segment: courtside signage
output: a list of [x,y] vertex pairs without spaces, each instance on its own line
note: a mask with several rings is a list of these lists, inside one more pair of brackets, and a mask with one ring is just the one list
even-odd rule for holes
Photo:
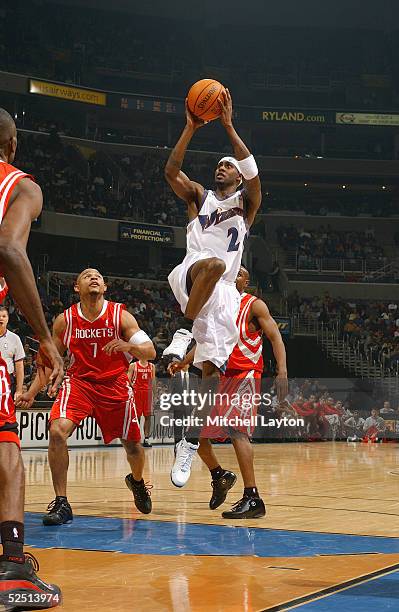
[[29,92],[35,94],[53,97],[73,101],[96,105],[106,106],[107,101],[107,97],[105,93],[87,89],[73,87],[66,85],[34,80],[30,80]]
[[[47,448],[49,441],[49,435],[48,431],[50,412],[49,410],[31,409],[33,410],[17,411],[16,415],[19,428],[22,449],[35,448]],[[103,446],[104,444],[100,429],[92,417],[87,417],[75,430],[68,440],[68,447]],[[115,442],[120,442],[116,439]]]

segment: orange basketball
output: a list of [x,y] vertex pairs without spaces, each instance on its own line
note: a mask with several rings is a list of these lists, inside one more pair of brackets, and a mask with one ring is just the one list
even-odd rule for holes
[[218,81],[211,79],[202,79],[193,84],[188,93],[187,99],[189,110],[197,117],[205,121],[210,121],[216,119],[220,114],[220,108],[218,103],[218,99],[225,90],[224,86]]

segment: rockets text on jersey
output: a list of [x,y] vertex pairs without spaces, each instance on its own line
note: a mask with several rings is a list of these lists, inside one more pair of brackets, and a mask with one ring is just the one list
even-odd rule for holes
[[102,310],[94,321],[90,321],[84,317],[79,303],[73,305],[64,312],[66,327],[62,340],[68,351],[70,358],[70,364],[67,375],[94,382],[113,379],[118,377],[127,370],[130,360],[130,355],[119,352],[108,355],[102,350],[110,341],[120,338],[121,321],[122,311],[126,308],[123,304],[105,301]]
[[223,276],[224,280],[234,282],[236,278],[241,262],[244,245],[244,240],[249,229],[245,220],[244,199],[241,191],[237,191],[226,198],[220,200],[213,191],[205,190],[203,200],[198,216],[187,225],[187,255],[195,253],[202,254],[206,252],[211,257],[218,257],[226,263],[226,269]]
[[241,298],[240,308],[237,320],[237,325],[239,332],[239,339],[229,359],[227,367],[228,370],[237,370],[244,371],[253,370],[262,372],[264,367],[262,351],[262,330],[251,331],[249,329],[251,305],[258,299],[257,297],[243,292]]

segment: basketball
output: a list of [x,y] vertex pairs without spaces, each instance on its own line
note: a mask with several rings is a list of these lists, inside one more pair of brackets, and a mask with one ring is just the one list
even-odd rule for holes
[[218,81],[211,79],[202,79],[193,84],[188,93],[187,99],[189,110],[197,117],[205,121],[211,121],[219,117],[220,113],[220,108],[218,103],[218,99],[225,90],[224,86]]

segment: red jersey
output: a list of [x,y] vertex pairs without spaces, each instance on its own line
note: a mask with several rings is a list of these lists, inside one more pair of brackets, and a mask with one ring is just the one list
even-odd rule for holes
[[[24,178],[28,178],[34,180],[32,176],[1,160],[0,161],[0,225],[6,213],[10,199],[14,189],[18,182]],[[0,303],[3,302],[8,292],[8,288],[6,284],[1,288],[0,297]]]
[[[24,178],[29,178],[33,181],[33,177],[16,168],[0,159],[0,225],[5,216],[12,193],[17,183]],[[0,425],[5,421],[15,421],[15,411],[11,396],[10,385],[10,381],[6,363],[0,355]],[[0,287],[0,304],[3,302],[8,292],[8,288],[6,283]]]
[[3,303],[9,291],[8,286],[5,281],[4,279],[2,283],[0,283],[0,305]]
[[135,391],[149,391],[152,389],[153,369],[154,367],[152,363],[147,363],[147,366],[142,366],[138,360],[133,365],[133,375],[131,380],[131,384]]
[[253,370],[263,372],[264,365],[262,351],[262,330],[250,331],[249,329],[251,305],[258,299],[257,297],[243,292],[241,299],[240,308],[237,320],[237,325],[239,332],[239,339],[228,361],[227,370],[233,370],[248,371]]
[[1,160],[0,161],[0,224],[6,213],[10,198],[14,188],[18,182],[24,178],[29,178],[34,181],[32,176],[24,172]]
[[124,373],[126,374],[130,359],[130,355],[118,352],[111,355],[106,354],[103,349],[110,341],[120,338],[121,321],[122,311],[126,308],[123,304],[105,301],[102,310],[97,319],[91,322],[82,315],[80,303],[73,305],[64,312],[66,327],[62,341],[67,348],[71,359],[68,371],[68,376],[95,382],[116,379]]

